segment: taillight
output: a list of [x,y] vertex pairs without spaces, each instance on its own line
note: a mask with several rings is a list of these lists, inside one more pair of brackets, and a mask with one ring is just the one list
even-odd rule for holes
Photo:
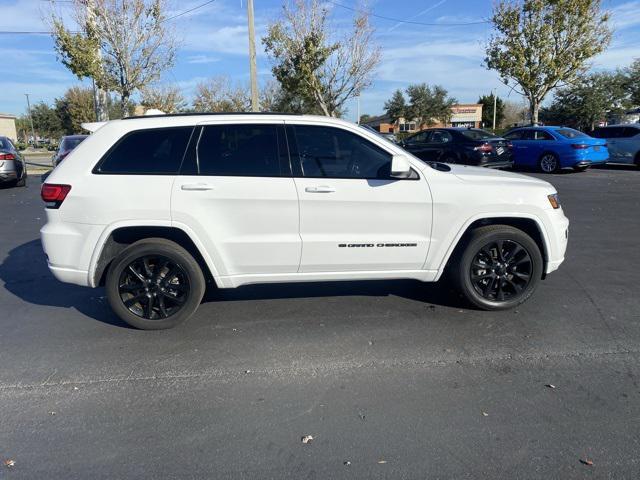
[[42,200],[46,203],[46,208],[51,208],[55,209],[59,208],[62,203],[71,189],[71,185],[51,184],[43,183],[41,190],[41,196]]
[[474,147],[474,150],[477,151],[484,153],[488,153],[493,151],[493,146],[489,144],[486,143],[479,146]]
[[15,155],[8,153],[0,153],[0,160],[14,160],[16,159]]
[[572,144],[571,146],[575,149],[588,149],[590,145],[584,144]]

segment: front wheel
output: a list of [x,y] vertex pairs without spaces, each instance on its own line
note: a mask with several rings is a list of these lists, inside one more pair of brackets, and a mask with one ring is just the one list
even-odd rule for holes
[[532,295],[542,276],[543,268],[543,260],[539,249],[534,240],[521,230],[504,225],[482,227],[474,230],[454,265],[453,277],[460,291],[469,302],[484,310],[502,310],[512,308],[524,302]]
[[123,250],[109,267],[106,279],[106,291],[108,300],[113,310],[123,321],[136,328],[150,330],[171,328],[185,321],[195,312],[203,297],[205,290],[205,280],[201,268],[192,256],[183,248],[174,242],[158,238],[139,240]]
[[546,173],[557,173],[560,169],[560,162],[558,158],[555,154],[551,153],[545,153],[540,157],[538,166],[541,172]]

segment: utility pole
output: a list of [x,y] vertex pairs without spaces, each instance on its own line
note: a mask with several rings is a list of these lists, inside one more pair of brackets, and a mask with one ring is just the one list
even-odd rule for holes
[[253,112],[259,112],[259,104],[257,80],[256,53],[255,42],[254,11],[253,0],[248,0],[247,4],[248,16],[249,49],[250,71],[251,95],[251,108]]
[[[96,121],[101,122],[109,120],[108,113],[106,106],[107,100],[107,96],[106,91],[96,85],[95,78],[92,79],[94,99],[94,105]],[[87,26],[87,30],[90,34],[94,34],[95,30],[95,7],[94,0],[84,0],[86,10]],[[102,56],[99,46],[96,50],[95,54],[97,62],[101,65],[101,60]]]
[[34,144],[34,148],[36,144],[36,138],[33,123],[31,112],[30,104],[29,95],[28,93],[25,93],[26,98],[27,102],[28,112],[32,134]]
[[493,133],[495,133],[496,127],[496,111],[497,103],[496,88],[494,88],[492,92],[494,102],[493,109]]

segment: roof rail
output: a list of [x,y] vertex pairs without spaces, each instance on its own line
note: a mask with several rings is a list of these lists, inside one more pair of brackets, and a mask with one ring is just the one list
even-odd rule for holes
[[151,118],[194,116],[221,116],[236,115],[240,116],[247,115],[287,115],[294,116],[303,114],[275,112],[190,112],[186,113],[180,113],[158,114],[149,115],[131,116],[123,117],[122,120],[127,120]]

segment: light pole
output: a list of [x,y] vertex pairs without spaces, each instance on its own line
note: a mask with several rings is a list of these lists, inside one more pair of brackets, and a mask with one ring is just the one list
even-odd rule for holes
[[32,134],[34,145],[35,148],[36,140],[35,133],[33,123],[31,112],[30,104],[29,95],[28,93],[25,93],[26,98],[27,102],[28,113],[29,117]]
[[259,112],[259,103],[257,81],[256,53],[255,42],[254,11],[253,0],[248,0],[247,4],[248,16],[249,49],[250,69],[251,97],[251,107],[253,112]]
[[497,102],[496,89],[495,87],[492,91],[493,99],[494,102],[493,107],[493,133],[495,133],[496,127],[496,112]]

